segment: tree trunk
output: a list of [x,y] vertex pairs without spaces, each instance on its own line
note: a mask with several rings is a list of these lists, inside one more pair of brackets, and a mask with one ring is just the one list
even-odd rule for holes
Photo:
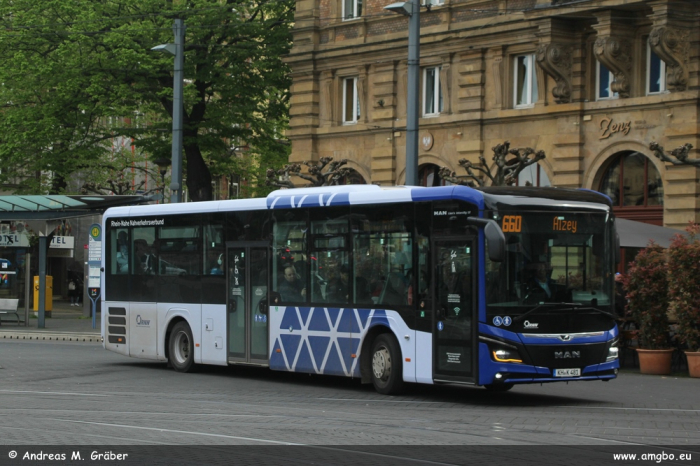
[[186,159],[187,174],[187,178],[186,182],[190,199],[194,202],[212,200],[212,188],[211,184],[212,180],[209,169],[205,163],[198,145],[194,144],[184,145],[184,155]]

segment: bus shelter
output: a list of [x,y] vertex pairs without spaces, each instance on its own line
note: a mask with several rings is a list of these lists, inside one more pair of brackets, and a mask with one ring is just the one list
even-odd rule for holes
[[[87,216],[100,215],[108,208],[112,207],[147,203],[159,199],[160,195],[21,195],[2,195],[0,199],[0,222],[43,220],[47,222]],[[47,265],[47,258],[50,244],[56,232],[48,232],[38,235],[38,246],[26,244],[29,249],[38,252],[38,328],[45,328]],[[29,257],[22,256],[22,261],[12,261],[5,259],[7,269],[4,274],[0,274],[0,278],[18,273],[24,273],[24,298],[25,310],[24,326],[28,324],[29,297],[32,281],[29,276]],[[18,232],[0,232],[0,239],[8,244],[21,241],[25,238]],[[16,268],[26,264],[26,271],[21,271]]]

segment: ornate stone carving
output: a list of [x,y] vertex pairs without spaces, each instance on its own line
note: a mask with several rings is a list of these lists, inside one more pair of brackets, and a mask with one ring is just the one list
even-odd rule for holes
[[596,58],[610,70],[614,76],[614,80],[611,86],[612,92],[618,93],[620,97],[624,98],[629,97],[631,85],[632,57],[632,44],[626,40],[622,40],[612,37],[600,37],[595,41],[594,51]]
[[555,80],[557,84],[552,91],[556,103],[566,103],[571,102],[572,88],[572,76],[573,50],[571,46],[555,43],[541,44],[536,51],[536,58],[537,62],[542,69]]
[[687,32],[664,26],[653,28],[649,36],[649,43],[652,49],[666,64],[666,86],[669,90],[676,91],[682,91],[686,89],[688,80],[688,59],[689,49],[688,36]]

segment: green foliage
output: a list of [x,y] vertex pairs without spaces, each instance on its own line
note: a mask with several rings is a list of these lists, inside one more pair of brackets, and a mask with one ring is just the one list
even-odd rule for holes
[[[186,26],[183,148],[184,170],[190,197],[197,201],[211,198],[211,175],[231,175],[230,168],[240,168],[231,160],[242,157],[252,159],[240,165],[254,171],[264,163],[284,161],[289,147],[279,140],[287,126],[290,79],[288,67],[281,60],[289,50],[295,0],[257,0],[250,2],[211,0],[191,0],[183,3],[158,0],[116,0],[102,3],[89,0],[0,0],[0,100],[3,106],[0,122],[0,183],[21,179],[19,192],[46,192],[49,180],[34,173],[52,174],[54,188],[76,193],[82,182],[110,186],[110,179],[123,179],[125,168],[133,166],[130,157],[157,159],[171,154],[172,80],[173,56],[149,50],[156,45],[173,42],[172,24],[175,17],[183,18]],[[114,138],[128,138],[135,151],[114,151]],[[55,179],[67,181],[63,187]]]
[[678,333],[682,343],[684,343],[689,351],[700,351],[700,236],[700,225],[692,222],[686,229],[689,234],[689,238],[683,235],[676,235],[673,240],[669,252],[669,268],[670,273],[669,296],[671,303],[671,310],[675,313],[678,323]]
[[664,349],[669,347],[668,339],[669,327],[667,312],[669,308],[667,264],[663,248],[651,242],[649,246],[638,253],[634,261],[630,265],[624,284],[628,292],[627,296],[628,300],[627,308],[636,322],[639,329],[640,347],[644,349]]

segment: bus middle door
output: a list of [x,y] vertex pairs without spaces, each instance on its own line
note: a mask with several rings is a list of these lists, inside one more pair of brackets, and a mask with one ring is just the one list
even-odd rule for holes
[[476,253],[473,238],[466,238],[436,240],[432,249],[435,253],[434,279],[431,281],[434,285],[433,355],[433,377],[435,381],[475,383],[475,374],[477,343],[474,337],[477,318],[475,292]]
[[268,289],[269,245],[265,243],[244,243],[232,242],[227,244],[226,261],[227,280],[228,362],[233,363],[244,363],[262,365],[268,365],[268,355],[267,346],[268,338],[267,293]]

